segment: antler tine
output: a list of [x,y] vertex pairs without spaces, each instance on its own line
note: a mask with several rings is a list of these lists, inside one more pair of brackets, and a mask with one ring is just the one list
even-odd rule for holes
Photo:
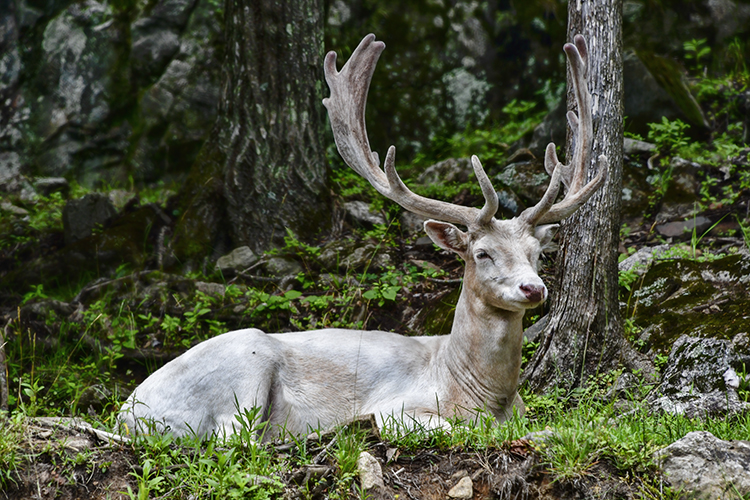
[[[544,196],[537,205],[526,210],[520,216],[533,225],[558,221],[570,215],[583,205],[604,182],[607,178],[609,165],[606,156],[599,156],[599,170],[595,178],[587,183],[589,166],[593,143],[592,98],[587,86],[588,64],[588,52],[584,36],[576,35],[573,43],[567,43],[563,47],[570,65],[575,98],[578,106],[578,116],[572,111],[567,112],[567,118],[573,134],[573,146],[572,161],[566,166],[558,161],[553,142],[548,145],[545,156],[545,169],[552,177],[550,184]],[[550,197],[551,192],[557,193],[559,180],[567,187],[566,195],[559,203],[553,204],[555,196]]]
[[377,153],[371,151],[365,125],[365,108],[368,90],[376,64],[386,44],[376,41],[374,34],[368,34],[361,42],[339,73],[336,68],[336,52],[329,52],[326,56],[324,66],[326,79],[332,95],[322,101],[328,112],[338,150],[346,163],[356,172],[363,177],[380,193],[410,211],[426,217],[469,226],[480,221],[489,221],[497,210],[497,195],[477,159],[474,163],[474,168],[486,199],[485,207],[481,211],[475,208],[462,206],[422,197],[409,190],[397,174],[395,167],[395,149],[392,145],[387,152],[383,172]]

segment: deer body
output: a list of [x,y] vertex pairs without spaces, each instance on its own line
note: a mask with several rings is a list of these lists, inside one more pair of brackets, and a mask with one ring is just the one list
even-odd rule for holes
[[[553,178],[541,202],[511,220],[496,220],[497,195],[476,156],[471,159],[486,202],[481,210],[424,198],[409,191],[395,172],[393,146],[389,151],[382,171],[376,154],[370,151],[364,124],[364,105],[372,73],[384,45],[368,34],[339,73],[335,67],[335,53],[329,53],[324,66],[332,97],[325,100],[338,148],[344,160],[382,194],[415,213],[436,219],[425,221],[425,231],[438,246],[458,254],[466,263],[463,285],[450,335],[439,337],[406,337],[390,332],[332,329],[269,335],[256,329],[232,331],[201,343],[152,374],[130,395],[119,415],[130,431],[142,431],[146,422],[179,435],[235,432],[237,409],[259,408],[259,419],[269,424],[263,438],[268,440],[284,431],[295,435],[344,423],[359,415],[373,413],[380,423],[392,416],[408,425],[443,426],[446,418],[475,418],[479,409],[491,412],[500,423],[524,406],[516,391],[520,371],[523,312],[546,301],[548,291],[537,274],[537,263],[542,250],[550,243],[557,226],[542,223],[558,221],[576,211],[602,183],[608,170],[605,157],[598,158],[602,167],[594,180],[586,182],[592,136],[590,96],[585,86],[586,48],[581,36],[564,47],[573,71],[580,116],[570,113],[567,117],[579,136],[573,162],[566,166],[557,161],[553,143],[548,147],[544,165]],[[562,201],[555,203],[560,180],[569,188]],[[466,232],[452,224],[466,225]]]

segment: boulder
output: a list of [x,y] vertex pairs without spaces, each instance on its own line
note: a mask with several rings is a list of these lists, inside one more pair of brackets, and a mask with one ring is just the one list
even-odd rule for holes
[[750,258],[740,253],[713,260],[698,260],[693,257],[693,248],[687,245],[671,248],[667,251],[656,250],[665,257],[657,257],[643,277],[634,283],[625,301],[623,315],[632,319],[635,325],[644,329],[644,348],[667,353],[675,340],[682,335],[730,340],[736,335],[750,332],[750,289]]
[[46,177],[33,180],[33,186],[36,191],[43,196],[49,196],[53,193],[60,192],[63,196],[67,196],[70,191],[70,186],[66,178],[59,177]]
[[104,224],[117,214],[115,207],[107,196],[99,193],[90,193],[82,198],[68,201],[63,209],[62,216],[66,245],[72,244],[91,235],[95,228]]
[[750,404],[740,400],[737,390],[740,384],[737,372],[742,370],[750,358],[750,352],[739,354],[734,351],[731,340],[690,337],[685,334],[674,343],[659,386],[648,397],[653,409],[665,411],[669,413],[685,415],[692,418],[713,416],[728,413],[737,413],[750,409]]
[[655,453],[654,458],[674,490],[681,492],[680,498],[702,500],[745,498],[750,492],[750,441],[724,441],[705,431],[698,431],[689,433],[679,440]]
[[272,275],[281,277],[293,275],[295,276],[299,273],[303,271],[302,265],[297,261],[286,257],[276,256],[268,259],[265,264],[266,270]]
[[417,183],[425,185],[441,185],[451,183],[457,183],[466,182],[473,173],[473,168],[469,158],[451,158],[439,162],[427,168],[418,176]]
[[259,257],[247,246],[242,246],[235,249],[230,253],[219,258],[216,263],[216,269],[223,271],[232,270],[241,271],[250,267],[259,261]]
[[650,247],[643,247],[641,248],[618,264],[618,272],[625,272],[632,271],[639,276],[644,275],[651,266],[654,261],[664,257],[670,247],[666,244]]
[[321,250],[318,260],[324,270],[333,271],[340,269],[348,271],[359,271],[365,269],[372,271],[383,268],[391,264],[392,260],[388,254],[384,252],[382,247],[373,241],[369,240],[365,241],[347,240],[334,240],[324,246]]
[[0,191],[10,192],[14,192],[20,189],[22,180],[20,156],[14,152],[0,152]]
[[349,219],[353,221],[356,224],[367,226],[380,225],[386,224],[386,220],[381,214],[371,211],[369,204],[362,201],[350,201],[344,203],[344,209]]
[[627,131],[647,136],[649,123],[658,123],[665,117],[670,120],[679,119],[698,127],[706,127],[707,123],[700,108],[683,81],[683,72],[674,62],[645,51],[639,51],[638,53],[630,52],[625,54],[623,60],[623,81],[625,95],[624,102]]

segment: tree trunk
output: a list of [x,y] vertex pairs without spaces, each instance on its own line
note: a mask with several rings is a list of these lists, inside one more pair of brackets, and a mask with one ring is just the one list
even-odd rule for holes
[[[320,0],[225,0],[225,52],[221,101],[217,121],[182,190],[180,217],[175,236],[175,252],[180,260],[218,253],[217,244],[223,252],[230,246],[248,245],[258,253],[281,243],[288,229],[304,240],[313,237],[329,225],[331,209],[328,185],[328,169],[323,142],[325,117],[323,105],[323,10]],[[231,239],[223,246],[227,233]]]
[[[568,390],[584,384],[589,377],[618,367],[629,347],[624,337],[618,297],[618,259],[622,174],[623,124],[622,120],[623,98],[621,25],[622,0],[569,1],[568,39],[579,33],[586,38],[589,54],[589,81],[593,102],[594,142],[592,160],[603,154],[609,158],[610,172],[607,182],[581,209],[561,224],[561,241],[557,261],[558,292],[552,297],[550,311],[539,348],[522,375],[533,391],[547,392],[557,387]],[[568,76],[568,105],[574,107],[575,101]],[[568,133],[567,153],[571,151],[571,134]],[[593,167],[589,173],[591,179],[597,171]]]

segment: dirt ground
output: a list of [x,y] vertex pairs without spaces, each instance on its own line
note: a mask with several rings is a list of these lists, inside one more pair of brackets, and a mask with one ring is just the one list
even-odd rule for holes
[[[470,477],[473,488],[472,499],[517,499],[634,498],[639,490],[640,478],[623,478],[606,463],[596,464],[585,477],[573,481],[555,482],[542,464],[533,444],[525,439],[507,443],[500,449],[473,450],[455,449],[444,451],[425,449],[414,451],[398,450],[381,441],[371,443],[368,452],[377,458],[382,467],[385,488],[371,492],[371,498],[424,500],[449,498],[448,493],[463,477]],[[140,469],[134,450],[129,444],[113,442],[79,420],[46,418],[27,420],[24,425],[24,453],[28,455],[21,469],[17,471],[15,485],[0,493],[0,498],[16,500],[45,499],[128,499],[128,487],[137,492],[137,483],[131,473]],[[285,484],[284,498],[327,498],[335,472],[335,464],[329,459],[323,459],[320,464],[306,465],[291,469],[279,479]],[[157,498],[195,498],[184,490]],[[325,448],[325,437],[316,445],[321,449]]]

